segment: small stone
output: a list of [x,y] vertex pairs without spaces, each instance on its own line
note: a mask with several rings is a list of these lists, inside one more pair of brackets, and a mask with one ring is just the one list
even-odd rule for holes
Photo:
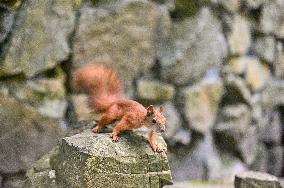
[[48,174],[48,176],[51,180],[52,179],[56,178],[55,170],[50,170]]
[[159,82],[160,81],[153,81],[145,80],[141,79],[143,80],[138,80],[137,87],[137,93],[139,98],[142,99],[152,101],[165,101],[173,99],[173,98],[175,94],[175,89],[173,85],[168,84]]
[[183,104],[183,107],[186,119],[188,122],[190,128],[203,134],[206,134],[212,127],[216,117],[220,100],[223,93],[223,85],[222,81],[217,79],[212,81],[210,80],[204,80],[192,86],[188,87],[182,89],[180,98],[179,103]]
[[233,20],[231,32],[228,35],[228,42],[230,50],[232,54],[240,55],[244,55],[248,50],[251,44],[250,26],[248,21],[243,17],[239,16],[235,16]]
[[270,71],[268,66],[264,64],[263,64],[256,58],[251,57],[247,57],[246,59],[247,63],[247,68],[245,76],[246,81],[252,92],[256,92],[259,91],[265,87],[268,82],[270,78]]
[[270,187],[277,188],[281,188],[280,182],[279,181],[276,177],[269,174],[257,172],[249,171],[247,172],[240,173],[235,176],[235,183],[234,181],[235,188],[255,188],[264,187],[268,188]]
[[262,59],[271,64],[273,64],[276,59],[276,42],[274,38],[270,36],[266,36],[268,37],[257,38],[255,42],[253,44],[252,48],[255,55]]
[[270,34],[274,34],[279,38],[280,38],[284,39],[284,16],[283,18],[284,10],[284,0],[277,0],[273,1],[268,1],[265,3],[261,13],[260,24],[260,29],[265,33]]

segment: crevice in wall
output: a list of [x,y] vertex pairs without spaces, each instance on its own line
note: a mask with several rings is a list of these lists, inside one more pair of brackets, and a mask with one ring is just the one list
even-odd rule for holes
[[72,85],[72,80],[73,60],[73,43],[74,37],[77,31],[79,25],[80,13],[80,9],[83,3],[75,10],[75,24],[73,32],[71,33],[69,37],[68,42],[70,49],[70,54],[66,60],[65,60],[60,63],[61,67],[64,72],[66,76],[65,82],[64,84],[66,93],[67,107],[64,120],[69,128],[70,128],[74,127],[72,125],[77,122],[76,114],[75,112],[73,103],[71,98],[73,93],[74,93]]

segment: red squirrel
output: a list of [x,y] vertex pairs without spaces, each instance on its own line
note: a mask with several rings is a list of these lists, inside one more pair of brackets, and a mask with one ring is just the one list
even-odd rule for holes
[[150,129],[149,142],[153,150],[159,153],[163,151],[163,149],[160,144],[157,144],[154,133],[155,131],[160,132],[164,132],[166,128],[166,119],[163,113],[163,107],[156,109],[151,105],[146,108],[136,101],[124,98],[123,90],[117,74],[113,69],[97,64],[91,63],[79,68],[74,74],[74,82],[75,88],[83,91],[88,94],[91,108],[97,113],[102,113],[101,118],[96,127],[91,130],[95,133],[101,132],[102,128],[109,124],[119,121],[113,130],[111,136],[113,141],[117,142],[119,138],[118,135],[123,131],[135,129],[145,126]]

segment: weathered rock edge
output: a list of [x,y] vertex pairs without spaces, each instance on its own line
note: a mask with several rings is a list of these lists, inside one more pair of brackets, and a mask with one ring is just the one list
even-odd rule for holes
[[236,175],[234,184],[235,188],[282,188],[282,187],[277,177],[274,176],[266,173],[257,172],[251,171],[246,171],[248,172],[241,173]]

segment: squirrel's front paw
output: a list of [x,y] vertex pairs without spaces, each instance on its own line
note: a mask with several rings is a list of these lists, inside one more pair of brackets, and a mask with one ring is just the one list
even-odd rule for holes
[[111,136],[113,142],[117,142],[119,138],[117,135],[113,134]]
[[153,150],[158,153],[160,153],[166,150],[165,149],[161,144],[156,144],[154,148],[153,146]]
[[92,131],[92,132],[97,133],[98,133],[102,130],[97,126],[93,128]]

